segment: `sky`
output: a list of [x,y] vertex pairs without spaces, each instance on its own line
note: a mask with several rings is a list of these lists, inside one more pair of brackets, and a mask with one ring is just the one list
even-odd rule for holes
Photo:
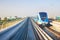
[[47,12],[49,17],[60,16],[60,0],[0,0],[0,17],[14,16],[23,16],[21,17],[28,16],[35,16],[40,12]]

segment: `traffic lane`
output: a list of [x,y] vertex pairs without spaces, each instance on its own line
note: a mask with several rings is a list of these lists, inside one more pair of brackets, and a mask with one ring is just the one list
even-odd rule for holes
[[0,40],[8,40],[15,32],[16,34],[16,31],[20,28],[23,23],[24,25],[24,22],[28,19],[26,18],[25,20],[11,28],[4,31],[0,33]]

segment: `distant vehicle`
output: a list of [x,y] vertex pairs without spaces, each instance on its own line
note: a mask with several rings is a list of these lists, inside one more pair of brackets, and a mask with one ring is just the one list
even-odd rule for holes
[[48,16],[46,12],[39,12],[39,13],[35,19],[34,19],[37,24],[40,25],[44,25],[44,26],[48,24],[49,23]]

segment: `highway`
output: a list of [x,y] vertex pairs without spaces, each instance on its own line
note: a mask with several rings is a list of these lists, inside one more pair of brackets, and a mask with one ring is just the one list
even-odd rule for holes
[[43,29],[38,26],[30,17],[26,18],[24,20],[10,28],[1,32],[0,33],[0,40],[57,40],[56,36],[52,33],[50,32],[45,28],[43,28]]

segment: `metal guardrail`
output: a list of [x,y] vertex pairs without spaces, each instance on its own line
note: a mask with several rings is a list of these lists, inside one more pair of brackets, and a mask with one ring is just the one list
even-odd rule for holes
[[[32,23],[34,26],[34,27],[38,34],[41,40],[54,40],[45,32],[35,23],[34,23],[32,19],[31,18]],[[42,37],[43,37],[43,38],[42,39]]]

